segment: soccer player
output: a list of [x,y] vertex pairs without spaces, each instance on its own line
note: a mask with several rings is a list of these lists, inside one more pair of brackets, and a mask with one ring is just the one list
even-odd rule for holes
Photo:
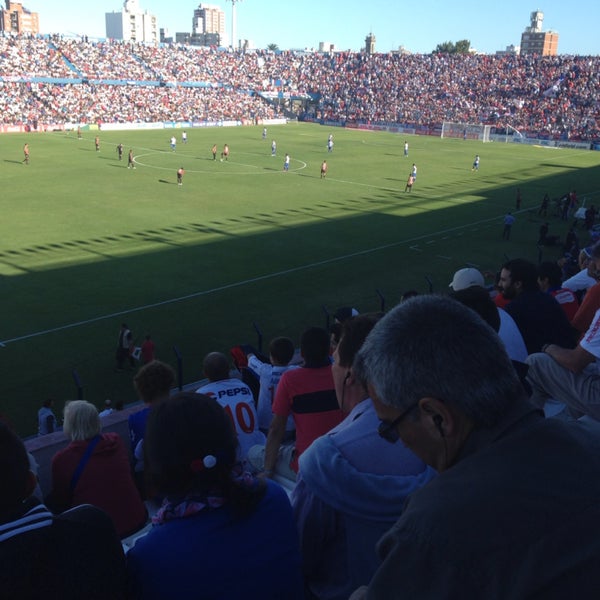
[[417,167],[415,163],[413,163],[412,168],[411,175],[413,179],[413,182],[416,181],[417,175]]
[[175,152],[176,148],[176,140],[175,136],[171,136],[170,141],[170,146],[173,152]]
[[267,128],[263,128],[262,134],[262,138],[263,140],[266,139],[267,135]]
[[134,169],[137,167],[135,167],[133,151],[134,150],[130,149],[128,155],[128,169],[132,168]]
[[185,173],[183,167],[180,167],[177,172],[177,182],[179,186],[182,186],[183,177]]
[[182,133],[182,143],[185,144],[187,143],[187,132],[184,130]]
[[29,151],[29,147],[28,143],[25,143],[23,148],[24,158],[22,162],[27,165],[29,164],[29,156],[30,152]]
[[404,144],[404,156],[407,157],[408,157],[408,154],[409,146],[407,141],[405,141]]
[[123,160],[122,159],[123,153],[123,145],[121,142],[117,147],[117,152],[119,161]]
[[333,136],[330,134],[327,145],[328,151],[329,152],[331,153],[333,151],[333,147],[334,143],[333,140]]
[[289,154],[286,153],[285,155],[284,164],[283,168],[285,172],[289,171],[290,158]]
[[407,191],[410,193],[412,189],[415,179],[412,173],[411,173],[408,178],[404,191],[407,192]]
[[221,160],[225,159],[226,161],[228,160],[229,152],[229,148],[228,144],[225,144],[223,150],[221,154]]
[[96,153],[100,151],[100,143],[99,136],[95,136],[95,141],[94,139]]
[[479,169],[480,158],[478,154],[475,157],[472,168],[472,171],[478,171]]
[[217,151],[217,146],[218,145],[214,144],[211,149],[212,155],[213,153],[213,160],[216,161]]
[[78,139],[82,139],[81,127],[79,126],[78,125],[77,132],[77,137]]
[[327,170],[328,168],[326,160],[324,160],[321,165],[320,177],[323,178],[325,178],[327,174]]
[[277,141],[273,140],[271,146],[271,155],[274,156],[276,155],[276,146],[277,148],[276,142]]

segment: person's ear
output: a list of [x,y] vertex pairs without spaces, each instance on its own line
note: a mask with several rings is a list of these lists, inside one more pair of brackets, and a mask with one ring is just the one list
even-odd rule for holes
[[455,425],[455,421],[451,411],[445,403],[435,398],[427,397],[429,398],[422,398],[419,402],[419,406],[421,411],[423,424],[430,432],[432,436],[443,438],[450,436],[454,433]]

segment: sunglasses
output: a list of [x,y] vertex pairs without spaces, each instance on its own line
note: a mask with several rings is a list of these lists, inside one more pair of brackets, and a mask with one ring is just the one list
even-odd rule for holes
[[382,421],[378,428],[378,435],[389,443],[395,443],[399,441],[399,435],[397,429],[397,427],[402,420],[413,410],[419,405],[415,403],[410,406],[391,422],[389,423]]

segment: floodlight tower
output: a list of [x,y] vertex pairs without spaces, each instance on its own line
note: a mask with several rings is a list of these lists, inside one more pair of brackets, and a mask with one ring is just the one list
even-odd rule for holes
[[232,10],[231,33],[231,46],[234,50],[236,47],[236,39],[237,35],[236,26],[236,4],[243,0],[226,0],[232,3]]

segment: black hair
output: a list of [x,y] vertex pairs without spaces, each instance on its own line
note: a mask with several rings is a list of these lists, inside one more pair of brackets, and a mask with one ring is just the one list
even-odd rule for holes
[[279,365],[287,365],[292,360],[295,350],[293,341],[289,338],[285,337],[276,337],[269,343],[269,352]]
[[203,372],[210,381],[221,381],[229,378],[230,370],[230,363],[226,356],[220,352],[212,352],[205,356],[203,363]]
[[318,327],[309,327],[302,333],[300,344],[301,352],[306,364],[313,365],[320,365],[324,363],[328,360],[330,344],[330,340],[329,335],[325,329]]
[[[238,483],[232,477],[232,470],[237,462],[238,439],[231,420],[221,405],[211,397],[191,392],[181,392],[155,406],[150,412],[147,424],[144,446],[146,473],[150,484],[159,494],[171,499],[197,493],[222,495],[237,515],[248,515],[256,506],[265,493],[266,487],[263,481],[252,488]],[[215,457],[215,465],[206,464],[205,457]]]
[[510,260],[502,265],[502,268],[510,272],[511,281],[513,285],[517,281],[521,282],[523,291],[538,291],[539,289],[537,282],[537,269],[535,264],[524,259],[517,258]]
[[543,261],[538,267],[538,277],[541,279],[548,279],[549,285],[552,287],[559,287],[562,282],[562,273],[561,269],[556,262],[550,261]]
[[354,358],[363,344],[366,338],[375,325],[383,315],[381,312],[374,314],[365,314],[350,318],[343,323],[339,343],[337,347],[338,359],[339,364],[344,367],[351,367],[353,362]]
[[473,286],[457,291],[453,291],[450,295],[457,301],[473,310],[477,313],[497,332],[499,331],[501,322],[498,310],[494,302],[486,289],[480,286]]
[[171,366],[159,360],[153,360],[142,367],[134,377],[134,385],[140,396],[145,402],[149,403],[167,396],[175,383],[175,373]]

